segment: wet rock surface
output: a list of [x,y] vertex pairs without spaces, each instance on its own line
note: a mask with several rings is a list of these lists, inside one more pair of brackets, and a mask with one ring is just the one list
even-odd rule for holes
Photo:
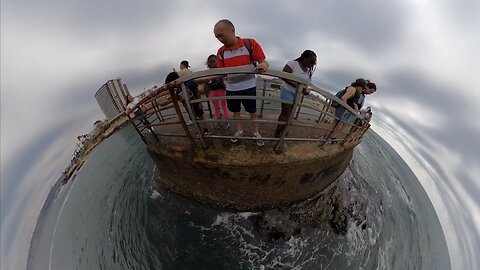
[[[323,191],[309,199],[283,208],[266,211],[250,217],[256,226],[258,232],[271,242],[276,242],[290,239],[290,237],[300,234],[307,228],[330,229],[335,233],[341,235],[346,235],[350,226],[354,226],[365,230],[377,221],[372,218],[381,214],[381,200],[371,202],[372,198],[366,198],[363,194],[372,194],[373,188],[365,181],[354,181],[351,177],[351,166],[343,175]],[[367,207],[373,203],[378,207]]]

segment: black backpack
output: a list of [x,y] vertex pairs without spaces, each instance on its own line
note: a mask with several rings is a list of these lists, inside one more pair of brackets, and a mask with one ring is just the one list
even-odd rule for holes
[[[345,90],[338,91],[335,95],[337,98],[341,99],[342,97],[346,92],[347,88],[343,89]],[[332,100],[331,106],[335,108],[339,107],[340,105],[340,103],[339,103],[334,100]]]

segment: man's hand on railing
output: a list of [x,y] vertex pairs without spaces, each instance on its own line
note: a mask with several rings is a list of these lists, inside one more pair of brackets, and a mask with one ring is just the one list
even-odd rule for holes
[[269,66],[268,62],[264,61],[260,62],[256,67],[255,70],[261,72],[259,73],[263,73],[267,71],[268,71]]

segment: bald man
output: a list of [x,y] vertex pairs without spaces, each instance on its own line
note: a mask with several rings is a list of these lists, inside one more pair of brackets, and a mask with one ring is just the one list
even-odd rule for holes
[[[223,45],[217,52],[217,67],[251,67],[255,70],[261,72],[267,71],[269,66],[264,53],[260,45],[253,39],[243,39],[235,35],[235,26],[228,20],[224,19],[217,22],[214,27],[214,35]],[[227,96],[256,96],[256,78],[254,74],[227,74],[226,93]],[[252,120],[257,120],[256,109],[256,100],[252,99],[229,99],[227,102],[228,109],[233,113],[235,119],[241,119],[240,109],[241,111],[241,104],[249,114]],[[253,136],[257,138],[256,142],[259,147],[263,146],[264,142],[259,132],[258,123],[253,123],[254,132]],[[243,129],[241,123],[237,121],[236,126],[237,130],[230,141],[237,142],[239,138],[243,136]]]

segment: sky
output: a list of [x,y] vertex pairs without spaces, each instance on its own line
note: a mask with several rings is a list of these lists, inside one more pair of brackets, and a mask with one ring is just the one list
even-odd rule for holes
[[476,88],[480,59],[480,0],[443,0],[283,1],[123,1],[63,1],[2,0],[0,12],[1,26],[0,106],[1,194],[1,269],[25,269],[29,244],[39,212],[50,189],[71,158],[77,135],[88,133],[96,120],[104,117],[94,98],[95,91],[108,80],[120,77],[134,95],[155,84],[161,85],[167,73],[182,60],[188,60],[194,71],[204,70],[207,56],[216,52],[220,45],[213,35],[213,26],[219,19],[228,18],[235,24],[237,35],[256,39],[262,46],[272,69],[281,70],[285,63],[297,57],[306,49],[316,51],[318,64],[313,80],[315,84],[333,93],[341,89],[359,76],[377,82],[378,92],[365,100],[373,111],[372,129],[381,135],[404,159],[412,169],[427,192],[438,214],[448,245],[453,269],[480,269],[480,181],[480,142],[479,106],[480,92]]

